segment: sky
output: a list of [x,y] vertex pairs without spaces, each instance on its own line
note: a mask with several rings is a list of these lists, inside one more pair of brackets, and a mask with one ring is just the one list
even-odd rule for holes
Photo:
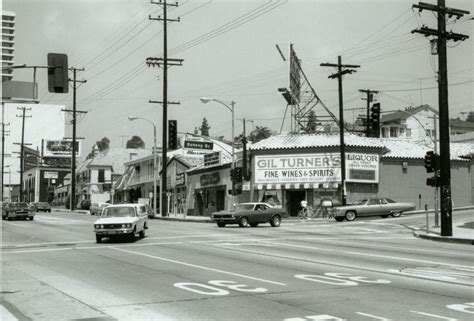
[[[337,80],[328,78],[336,69],[319,66],[323,63],[336,63],[338,55],[342,55],[342,63],[360,65],[356,73],[344,76],[343,85],[345,120],[352,123],[366,103],[358,89],[378,90],[377,100],[381,103],[382,112],[426,104],[438,109],[436,74],[437,56],[432,55],[428,37],[410,32],[422,26],[436,28],[436,18],[432,12],[412,10],[413,1],[397,0],[278,0],[222,0],[206,1],[184,0],[176,7],[169,7],[168,18],[180,18],[179,22],[168,22],[168,57],[184,59],[183,65],[170,67],[168,71],[168,99],[181,104],[168,106],[168,119],[177,119],[179,132],[192,132],[200,126],[204,117],[209,121],[211,136],[231,136],[231,112],[216,102],[204,104],[198,99],[204,96],[216,98],[229,105],[235,101],[235,136],[243,131],[243,117],[247,120],[247,132],[257,126],[265,126],[277,132],[290,130],[289,119],[283,120],[286,103],[277,88],[288,87],[288,65],[276,50],[277,43],[285,55],[292,42],[308,80],[326,106],[337,116],[338,112]],[[70,67],[85,68],[76,78],[88,80],[77,89],[77,109],[88,112],[79,116],[77,135],[83,138],[82,156],[86,156],[94,143],[104,137],[109,137],[112,147],[123,147],[133,134],[141,136],[149,148],[153,143],[153,128],[149,122],[141,120],[130,122],[127,117],[132,115],[148,119],[156,124],[161,142],[162,108],[160,104],[150,104],[149,100],[162,101],[162,69],[145,65],[146,57],[163,57],[163,22],[148,19],[162,15],[161,6],[142,0],[3,0],[3,9],[16,12],[15,64],[46,65],[47,53],[67,53]],[[470,36],[465,42],[448,42],[449,101],[450,117],[465,118],[468,111],[473,111],[473,22],[471,13],[458,21],[448,20],[448,30]],[[67,94],[48,94],[46,70],[39,70],[38,75],[39,97],[41,103],[62,105],[70,109],[72,105],[72,90]],[[447,6],[473,12],[473,2],[469,0],[447,0]],[[32,81],[32,71],[16,69],[13,80]],[[31,121],[40,121],[46,126],[55,126],[55,121],[38,118]],[[317,115],[328,115],[319,105],[315,110]]]

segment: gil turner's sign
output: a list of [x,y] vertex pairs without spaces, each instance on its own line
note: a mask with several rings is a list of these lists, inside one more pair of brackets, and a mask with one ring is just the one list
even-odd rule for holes
[[[340,156],[337,152],[320,154],[271,155],[265,156],[255,156],[254,168],[255,176],[255,183],[260,184],[310,183],[318,183],[341,182],[341,165]],[[346,180],[349,182],[368,182],[373,183],[378,181],[379,156],[375,154],[351,153],[346,153]]]

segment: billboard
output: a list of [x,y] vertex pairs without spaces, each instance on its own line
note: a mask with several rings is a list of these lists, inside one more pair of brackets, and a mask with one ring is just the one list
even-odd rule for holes
[[289,89],[291,94],[292,100],[292,105],[297,105],[300,101],[301,82],[300,67],[300,61],[297,56],[293,49],[293,45],[290,45],[289,64]]
[[[73,142],[69,140],[45,140],[44,143],[43,156],[46,157],[50,156],[61,157],[72,157]],[[80,145],[78,141],[76,141],[75,148],[76,156],[80,156]]]

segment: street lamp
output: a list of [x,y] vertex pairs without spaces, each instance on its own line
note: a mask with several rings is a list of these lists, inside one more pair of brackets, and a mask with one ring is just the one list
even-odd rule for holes
[[[152,124],[153,126],[154,141],[153,154],[154,161],[153,180],[153,207],[154,212],[155,216],[157,213],[157,209],[156,205],[157,201],[157,146],[156,139],[157,141],[156,128],[156,124],[148,119],[135,116],[130,116],[128,117],[129,121],[132,121],[140,119],[148,122]],[[161,186],[161,181],[160,184]]]
[[[232,117],[232,136],[231,140],[232,154],[232,162],[231,164],[232,172],[235,168],[235,161],[234,140],[234,136],[235,138],[234,131],[234,108],[235,102],[233,101],[230,102],[230,106],[221,101],[217,99],[206,97],[201,97],[200,100],[203,103],[207,103],[211,101],[216,102],[222,105],[231,111]],[[235,191],[235,189],[234,182],[232,182],[232,207],[234,203]]]

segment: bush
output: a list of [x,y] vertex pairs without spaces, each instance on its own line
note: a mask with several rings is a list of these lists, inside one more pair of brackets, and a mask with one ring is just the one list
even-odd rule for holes
[[91,201],[89,199],[85,199],[81,201],[80,206],[82,210],[89,210],[91,205]]

